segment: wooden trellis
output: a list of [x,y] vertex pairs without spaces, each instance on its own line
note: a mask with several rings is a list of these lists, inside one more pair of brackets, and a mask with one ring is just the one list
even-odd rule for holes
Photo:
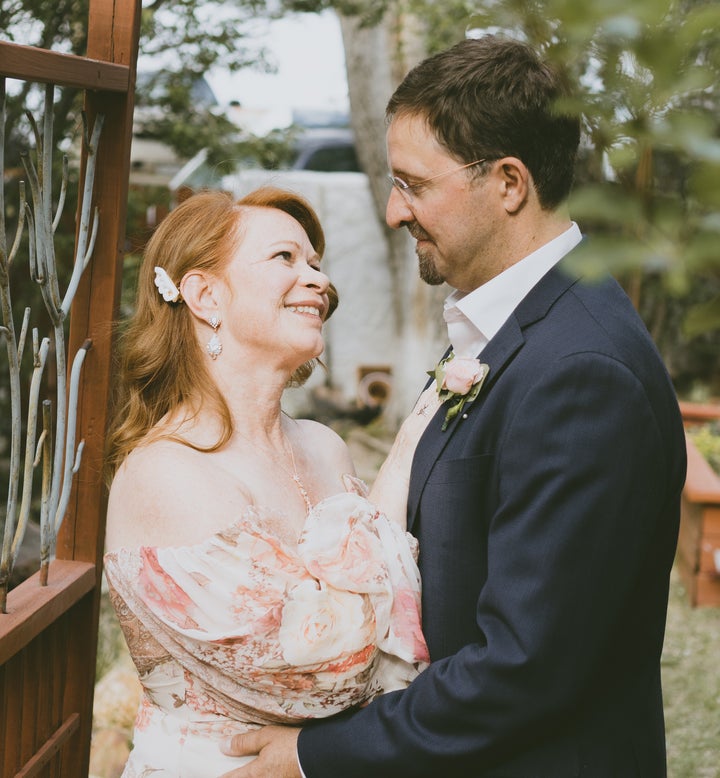
[[85,108],[91,127],[99,114],[105,119],[97,160],[94,202],[101,214],[93,259],[82,278],[71,309],[68,353],[75,354],[88,339],[93,343],[82,368],[79,391],[77,439],[85,441],[81,465],[71,493],[69,508],[57,541],[56,558],[50,565],[47,587],[40,585],[40,572],[9,593],[6,614],[0,614],[0,778],[41,776],[84,778],[88,775],[105,516],[107,494],[102,479],[102,463],[110,391],[112,321],[116,318],[120,290],[141,0],[89,0],[87,57],[79,57],[0,41],[0,76],[85,90]]

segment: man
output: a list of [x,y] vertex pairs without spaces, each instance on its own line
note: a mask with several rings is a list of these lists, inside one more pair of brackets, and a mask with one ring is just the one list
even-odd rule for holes
[[455,290],[447,300],[445,315],[456,355],[478,357],[490,370],[477,397],[442,430],[442,408],[420,442],[413,465],[408,510],[409,529],[419,538],[423,596],[423,626],[433,663],[406,690],[387,694],[361,710],[309,726],[298,732],[271,728],[234,739],[232,752],[261,754],[237,776],[299,776],[296,756],[307,778],[398,778],[402,776],[472,776],[514,778],[622,778],[666,775],[660,665],[670,572],[677,538],[680,496],[685,474],[684,436],[673,388],[648,333],[615,281],[584,282],[575,275],[570,253],[581,239],[566,210],[579,134],[579,122],[554,110],[563,93],[562,80],[525,45],[491,36],[464,42],[423,62],[409,74],[388,103],[387,149],[394,185],[386,208],[389,225],[407,228],[416,241],[421,275],[431,285],[447,281]]

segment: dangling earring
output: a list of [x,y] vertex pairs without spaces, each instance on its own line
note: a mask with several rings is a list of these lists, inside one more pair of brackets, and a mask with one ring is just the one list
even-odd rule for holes
[[213,328],[213,334],[206,345],[206,349],[210,357],[214,360],[222,353],[222,344],[217,334],[217,330],[222,322],[217,315],[213,314],[208,321],[209,325]]

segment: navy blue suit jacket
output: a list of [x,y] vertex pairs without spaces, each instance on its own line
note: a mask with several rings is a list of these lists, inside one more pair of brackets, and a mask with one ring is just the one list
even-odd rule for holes
[[491,368],[478,399],[442,433],[442,408],[420,442],[413,465],[408,512],[410,530],[419,538],[423,596],[423,625],[433,664],[404,691],[387,694],[361,710],[303,729],[299,742],[300,759],[308,778],[399,778],[403,776],[472,776],[514,778],[628,778],[632,776],[660,778],[666,774],[660,664],[670,572],[677,540],[680,495],[685,475],[685,442],[675,393],[656,349],[632,305],[614,280],[583,283],[559,266],[550,271],[525,298],[480,356]]

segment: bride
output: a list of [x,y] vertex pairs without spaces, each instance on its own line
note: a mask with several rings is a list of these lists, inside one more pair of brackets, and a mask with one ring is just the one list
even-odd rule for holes
[[[269,723],[298,724],[365,703],[378,694],[407,685],[429,661],[420,626],[420,584],[412,543],[404,527],[409,470],[415,444],[432,414],[413,413],[404,424],[369,496],[356,478],[345,443],[330,429],[310,420],[293,420],[280,411],[283,389],[306,380],[323,348],[322,327],[338,300],[320,264],[325,240],[317,216],[306,201],[292,193],[266,186],[236,202],[226,193],[208,192],[192,196],[168,215],[149,242],[140,275],[136,312],[124,336],[120,406],[110,437],[109,466],[113,475],[108,509],[105,566],[111,597],[144,689],[124,776],[202,778],[221,774],[251,759],[223,756],[218,745],[230,736]],[[438,403],[430,389],[421,402]]]

